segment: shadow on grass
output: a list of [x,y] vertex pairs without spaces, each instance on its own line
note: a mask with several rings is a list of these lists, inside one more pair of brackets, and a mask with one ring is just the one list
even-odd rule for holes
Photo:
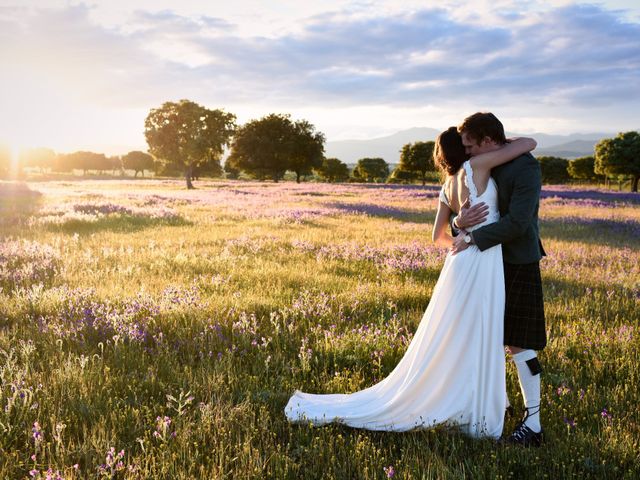
[[0,182],[0,225],[15,225],[21,223],[36,212],[42,205],[42,195],[39,191],[31,190],[26,183]]
[[563,241],[573,241],[610,246],[622,245],[633,248],[640,248],[640,242],[632,242],[628,240],[640,238],[640,222],[632,220],[598,219],[574,217],[565,217],[554,219],[540,219],[541,236]]
[[436,197],[439,193],[442,185],[423,185],[425,186],[414,184],[384,184],[362,183],[347,184],[359,187],[357,188],[362,188],[374,190],[404,190],[421,191],[426,193],[431,192],[435,194]]
[[51,232],[63,233],[71,235],[76,234],[85,235],[102,232],[127,233],[137,232],[146,229],[161,226],[191,226],[193,223],[180,217],[171,219],[165,219],[124,215],[115,215],[101,218],[96,221],[70,220],[62,224],[50,224],[46,226],[47,230]]
[[628,192],[598,191],[600,190],[563,190],[562,187],[552,187],[546,186],[542,188],[541,199],[552,198],[558,198],[566,200],[583,200],[598,201],[612,203],[621,202],[625,203],[640,204],[640,193]]
[[336,202],[329,202],[324,204],[326,207],[333,208],[350,213],[365,214],[372,217],[387,218],[391,218],[405,221],[410,220],[414,223],[432,223],[431,215],[425,213],[392,206],[372,204],[373,203],[358,203]]

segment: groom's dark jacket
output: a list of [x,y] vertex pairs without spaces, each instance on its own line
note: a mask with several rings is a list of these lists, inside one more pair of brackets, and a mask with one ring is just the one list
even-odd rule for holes
[[501,217],[499,221],[477,229],[472,232],[474,241],[480,250],[485,250],[498,244],[502,244],[503,259],[505,263],[516,264],[527,264],[539,261],[545,253],[539,238],[538,215],[541,186],[541,170],[539,162],[529,152],[507,163],[493,169],[491,174],[497,184],[498,196],[498,205]]

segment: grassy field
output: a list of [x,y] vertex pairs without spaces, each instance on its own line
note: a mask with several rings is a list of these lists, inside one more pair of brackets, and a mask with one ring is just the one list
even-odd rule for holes
[[[640,442],[640,195],[563,187],[545,187],[541,204],[541,231],[548,256],[542,264],[550,345],[540,355],[544,366],[542,419],[548,443],[537,450],[498,446],[490,440],[472,440],[445,428],[405,433],[370,432],[335,426],[288,425],[282,412],[293,389],[317,392],[351,392],[384,378],[402,356],[428,302],[446,253],[429,244],[438,190],[436,186],[343,185],[240,182],[199,182],[195,191],[185,191],[181,180],[0,183],[0,478],[168,478],[283,479],[638,478]],[[508,389],[517,416],[507,419],[505,430],[511,430],[523,411],[514,367],[508,364]]]

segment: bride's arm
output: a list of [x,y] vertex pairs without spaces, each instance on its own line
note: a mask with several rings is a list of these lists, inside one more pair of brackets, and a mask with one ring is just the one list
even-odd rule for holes
[[449,248],[453,243],[453,236],[448,233],[449,222],[449,218],[452,211],[446,204],[439,200],[438,204],[438,208],[432,234],[432,240],[436,245]]
[[480,154],[475,156],[470,159],[470,163],[473,169],[489,170],[495,167],[506,163],[523,154],[536,149],[537,143],[533,138],[522,137],[513,139],[502,147],[494,151]]

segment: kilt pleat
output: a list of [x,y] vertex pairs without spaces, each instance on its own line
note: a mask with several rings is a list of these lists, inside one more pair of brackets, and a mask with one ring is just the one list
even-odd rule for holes
[[547,342],[544,309],[542,285],[539,262],[528,264],[514,264],[504,263],[506,297],[504,333],[504,345],[536,350],[541,350],[545,347]]

